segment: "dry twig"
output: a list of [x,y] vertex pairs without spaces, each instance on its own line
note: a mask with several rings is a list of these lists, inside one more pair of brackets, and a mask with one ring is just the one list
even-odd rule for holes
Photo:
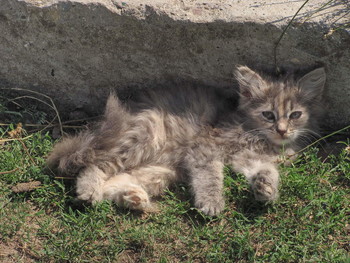
[[[50,101],[50,104],[36,97],[32,96],[23,96],[12,99],[11,102],[15,101],[17,99],[28,98],[33,99],[39,101],[44,104],[48,106],[52,109],[53,109],[56,115],[53,119],[57,118],[59,125],[61,134],[63,135],[64,133],[61,120],[60,115],[55,104],[50,96],[44,94],[39,92],[27,89],[17,88],[2,88],[0,89],[12,90],[23,91],[38,95],[42,96]],[[52,122],[48,124],[51,125],[52,123]]]
[[14,172],[20,169],[18,167],[9,171],[0,172],[0,175],[13,173]]

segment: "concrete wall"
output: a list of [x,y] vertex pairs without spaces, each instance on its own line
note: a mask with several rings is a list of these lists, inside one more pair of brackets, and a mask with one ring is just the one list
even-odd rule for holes
[[[0,83],[8,87],[20,87],[35,90],[48,95],[54,100],[63,114],[79,109],[93,115],[100,110],[110,89],[126,90],[156,86],[164,87],[184,83],[215,86],[229,89],[234,87],[232,72],[236,64],[245,64],[255,67],[274,67],[274,46],[285,26],[305,1],[242,1],[220,0],[205,1],[155,0],[142,1],[90,0],[65,1],[49,0],[1,0],[0,11]],[[327,87],[325,96],[329,107],[326,127],[336,129],[350,124],[350,35],[348,31],[340,29],[332,33],[331,29],[338,28],[349,21],[350,4],[345,1],[335,1],[319,10],[329,0],[315,0],[305,6],[282,40],[277,50],[277,65],[294,66],[323,62],[326,66],[328,73]]]

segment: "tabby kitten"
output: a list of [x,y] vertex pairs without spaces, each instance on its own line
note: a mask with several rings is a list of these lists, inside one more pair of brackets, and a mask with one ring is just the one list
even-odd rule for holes
[[171,184],[181,181],[190,185],[194,198],[194,205],[205,214],[212,216],[219,214],[224,208],[223,187],[223,168],[225,164],[231,165],[236,172],[243,173],[247,179],[257,200],[264,201],[274,201],[278,196],[279,174],[277,168],[277,162],[281,154],[294,155],[317,131],[317,121],[320,111],[320,102],[326,78],[324,69],[319,67],[297,80],[290,76],[283,79],[273,80],[262,76],[245,66],[239,66],[235,73],[239,88],[240,101],[237,110],[229,112],[227,104],[211,89],[186,89],[180,88],[171,92],[147,93],[136,105],[135,110],[128,109],[112,94],[107,102],[104,118],[95,129],[85,131],[76,136],[65,138],[55,146],[48,159],[48,164],[64,174],[77,174],[76,191],[79,199],[94,203],[103,200],[111,200],[122,206],[143,211],[152,210],[151,197],[159,195]]

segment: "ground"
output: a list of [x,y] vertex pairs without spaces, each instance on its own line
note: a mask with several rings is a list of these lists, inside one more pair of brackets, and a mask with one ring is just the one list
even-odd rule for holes
[[[157,213],[142,214],[122,209],[109,202],[104,202],[94,206],[80,203],[75,200],[73,179],[69,178],[59,178],[45,167],[45,159],[54,141],[48,133],[40,132],[26,134],[23,130],[12,139],[8,132],[16,129],[12,126],[1,129],[0,162],[1,171],[0,184],[0,262],[7,262],[349,262],[350,242],[350,161],[349,141],[345,142],[339,155],[335,156],[331,155],[322,160],[317,156],[318,148],[310,148],[290,167],[281,167],[282,181],[280,189],[280,199],[275,203],[268,205],[255,202],[243,177],[232,173],[229,167],[225,168],[225,188],[226,208],[220,216],[213,218],[207,217],[192,207],[189,191],[185,185],[180,185],[167,191],[163,197],[156,201],[160,209]],[[38,182],[42,184],[31,183],[30,188],[18,192],[18,183]]]

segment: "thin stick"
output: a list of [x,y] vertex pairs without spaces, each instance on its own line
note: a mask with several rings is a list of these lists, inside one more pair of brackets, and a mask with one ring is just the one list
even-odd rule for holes
[[14,138],[4,139],[0,139],[0,143],[11,141],[18,141],[19,139],[24,140],[31,138],[33,135],[31,135],[21,138]]
[[22,138],[18,138],[20,143],[21,143],[27,155],[30,159],[33,164],[36,165],[37,165],[37,164],[33,158],[30,154],[28,149],[25,144],[21,139]]
[[304,24],[305,23],[312,18],[313,15],[321,11],[328,5],[334,1],[335,0],[331,0],[327,2],[322,5],[318,8],[311,13],[313,14],[308,15],[306,18],[301,24]]
[[12,173],[20,169],[18,167],[9,171],[0,172],[0,176],[1,175]]
[[[27,89],[17,88],[2,88],[0,89],[13,90],[24,91],[28,92],[42,96],[46,98],[51,102],[51,106],[50,106],[55,112],[58,120],[61,133],[63,136],[64,132],[62,126],[62,122],[58,111],[56,106],[51,97],[42,93]],[[42,102],[41,100],[36,98],[37,100]],[[46,102],[45,104],[47,104]]]
[[[51,124],[47,125],[41,124],[26,124],[23,126],[34,127],[46,127],[48,128],[57,126],[57,124]],[[62,125],[63,128],[82,128],[82,126],[66,125]],[[5,123],[0,123],[0,126],[8,126],[12,124],[8,123],[10,124]]]
[[14,98],[9,100],[9,102],[12,102],[16,100],[27,98],[40,101],[42,103],[53,109],[54,109],[53,106],[46,102],[42,100],[32,96],[24,95],[26,96],[22,96]]
[[62,177],[56,176],[53,178],[58,179],[63,179],[72,180],[76,178],[74,177]]

